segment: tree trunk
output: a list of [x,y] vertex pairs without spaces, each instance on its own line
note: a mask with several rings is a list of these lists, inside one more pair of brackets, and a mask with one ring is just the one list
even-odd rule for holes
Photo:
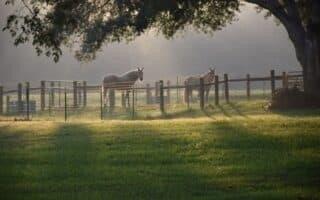
[[[300,53],[297,55],[303,69],[304,81],[304,89],[308,96],[315,97],[315,99],[320,99],[320,15],[319,11],[320,7],[320,1],[313,1],[310,13],[310,17],[305,27],[304,43],[304,47],[299,50]],[[302,55],[302,60],[299,56]]]
[[[320,1],[318,0],[310,1],[305,5],[308,10],[308,14],[305,16],[300,16],[297,2],[292,0],[288,1],[270,0],[245,0],[248,2],[256,4],[268,10],[276,17],[277,17],[287,30],[289,37],[293,43],[296,51],[297,58],[301,65],[303,69],[304,81],[304,89],[307,95],[305,96],[314,97],[320,97],[320,36]],[[283,2],[287,2],[284,5]]]
[[304,84],[304,90],[309,94],[320,97],[320,63],[319,48],[320,40],[315,37],[306,40],[305,57],[305,63],[303,64]]

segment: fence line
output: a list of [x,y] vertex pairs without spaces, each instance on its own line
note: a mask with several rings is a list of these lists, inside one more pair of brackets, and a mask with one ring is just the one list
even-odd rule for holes
[[[146,104],[151,104],[158,103],[161,113],[165,114],[165,104],[170,104],[171,92],[172,90],[176,90],[177,96],[177,103],[179,102],[180,94],[180,89],[185,89],[185,103],[189,109],[190,108],[191,100],[188,93],[191,87],[194,88],[198,88],[199,94],[199,106],[202,111],[205,107],[205,105],[208,100],[205,96],[205,89],[213,87],[214,89],[214,104],[219,106],[219,93],[220,85],[224,86],[223,95],[226,102],[229,103],[229,83],[246,82],[246,96],[249,101],[251,97],[251,82],[270,81],[271,95],[274,95],[276,88],[276,81],[282,81],[282,87],[286,88],[289,87],[289,80],[303,77],[301,72],[288,73],[284,72],[280,75],[276,75],[274,70],[271,70],[269,76],[252,77],[248,73],[245,78],[229,78],[228,74],[224,74],[220,80],[219,76],[215,76],[214,82],[210,83],[204,83],[204,79],[200,78],[200,84],[190,85],[180,85],[178,77],[176,84],[171,84],[170,80],[165,83],[163,80],[156,81],[153,87],[150,84],[135,86],[132,81],[108,84],[107,89],[109,89],[109,111],[112,112],[115,105],[115,90],[122,91],[121,96],[121,104],[125,109],[127,101],[130,108],[130,101],[125,99],[128,98],[123,91],[131,91],[132,97],[132,116],[135,116],[135,103],[138,98],[138,92],[141,91],[145,92]],[[48,81],[44,80],[40,82],[40,87],[31,87],[29,82],[17,84],[17,89],[5,90],[4,86],[0,86],[0,114],[4,114],[4,98],[6,101],[6,111],[8,112],[11,99],[9,97],[16,94],[17,98],[16,98],[18,113],[21,113],[25,111],[23,98],[25,93],[27,119],[29,119],[30,111],[30,95],[39,92],[40,94],[40,110],[43,111],[48,108],[49,112],[56,107],[60,108],[62,106],[61,99],[61,92],[64,93],[64,105],[65,113],[67,113],[67,108],[75,108],[74,109],[87,106],[88,100],[87,93],[95,92],[99,91],[101,96],[100,102],[101,112],[101,120],[105,114],[104,110],[106,106],[103,98],[102,85],[90,85],[85,81],[72,81],[52,80]],[[72,93],[72,103],[67,103],[67,93]],[[54,96],[59,95],[57,100]],[[64,120],[68,120],[66,116]]]

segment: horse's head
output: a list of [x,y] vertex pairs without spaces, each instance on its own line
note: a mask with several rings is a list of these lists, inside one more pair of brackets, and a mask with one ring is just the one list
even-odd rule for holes
[[139,68],[138,66],[137,70],[138,74],[138,79],[141,81],[143,81],[143,72],[144,68]]

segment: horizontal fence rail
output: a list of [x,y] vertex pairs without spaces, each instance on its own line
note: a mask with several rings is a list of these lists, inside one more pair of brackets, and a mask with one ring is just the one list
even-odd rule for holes
[[[270,77],[253,77],[248,80],[253,82],[256,81],[271,81]],[[173,85],[169,86],[164,86],[163,89],[183,89],[187,86],[183,85]],[[101,85],[87,85],[86,88],[88,90],[99,90],[101,87]],[[229,79],[228,82],[246,82],[248,79],[244,78],[236,78],[232,79]],[[13,89],[11,90],[7,90],[3,92],[4,95],[12,93],[17,93],[18,89]],[[302,78],[303,76],[302,74],[299,74],[295,75],[288,75],[288,78]],[[121,90],[132,89],[133,87],[124,88],[120,87],[114,87],[116,86],[112,87],[108,87],[108,88],[113,89],[117,89]],[[51,88],[46,88],[46,90],[54,89],[58,90],[60,89],[61,91],[65,89],[64,87],[49,87]],[[30,88],[30,91],[35,91],[39,90],[40,92],[41,88],[39,87],[33,87],[35,88]],[[149,89],[147,88],[147,87],[134,87],[134,89],[141,90]],[[281,80],[284,78],[281,76],[275,76],[275,80]],[[214,86],[215,84],[214,82],[212,83],[205,84],[205,86]],[[200,87],[200,84],[192,84],[192,86],[199,87]],[[222,84],[226,81],[222,80],[218,82],[220,83],[218,84]],[[77,88],[81,89],[85,88],[83,86],[78,86]],[[154,87],[149,87],[152,91],[156,88]],[[69,87],[67,90],[70,91],[73,89]]]
[[[229,77],[227,73],[220,77],[216,75],[214,81],[207,83],[200,77],[198,84],[187,84],[177,77],[176,83],[160,80],[151,85],[150,83],[143,85],[131,81],[113,82],[94,85],[82,80],[46,80],[40,81],[40,87],[31,86],[29,82],[23,83],[18,83],[15,89],[8,89],[0,85],[0,114],[6,114],[15,113],[24,116],[28,119],[35,113],[40,112],[48,112],[53,116],[55,112],[64,111],[64,119],[67,120],[70,113],[76,113],[86,109],[88,110],[98,108],[100,114],[100,118],[104,119],[107,115],[112,116],[112,112],[117,112],[122,107],[123,112],[130,112],[133,118],[138,115],[137,111],[142,108],[158,109],[160,113],[165,114],[170,104],[175,104],[184,105],[189,109],[197,103],[200,109],[204,110],[208,102],[212,100],[214,105],[219,105],[220,101],[225,100],[228,104],[230,100],[230,89],[234,83],[244,83],[243,85],[239,84],[237,86],[244,89],[247,100],[251,100],[253,83],[258,82],[262,82],[265,86],[266,82],[271,92],[271,96],[273,96],[277,87],[276,81],[281,83],[282,87],[299,86],[303,85],[303,76],[301,71],[284,72],[280,75],[276,75],[273,69],[268,76],[251,76],[248,74],[243,78],[235,78]],[[199,96],[194,97],[192,93],[194,89]],[[210,97],[210,91],[215,94]],[[159,105],[153,108],[152,105]]]

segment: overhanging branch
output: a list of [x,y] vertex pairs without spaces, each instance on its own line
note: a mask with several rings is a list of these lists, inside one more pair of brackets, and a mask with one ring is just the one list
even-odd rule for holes
[[21,0],[21,1],[26,8],[27,8],[29,12],[33,15],[35,14],[31,8],[29,7],[25,1],[26,0]]
[[287,31],[291,40],[296,44],[303,45],[301,44],[305,41],[302,41],[305,35],[305,31],[303,27],[300,19],[299,16],[289,16],[294,14],[299,15],[297,11],[295,13],[294,9],[294,5],[290,3],[290,9],[289,7],[290,13],[287,13],[284,9],[284,7],[280,4],[278,0],[246,0],[246,2],[252,3],[257,5],[271,12],[275,17],[279,19],[282,24],[283,24]]

